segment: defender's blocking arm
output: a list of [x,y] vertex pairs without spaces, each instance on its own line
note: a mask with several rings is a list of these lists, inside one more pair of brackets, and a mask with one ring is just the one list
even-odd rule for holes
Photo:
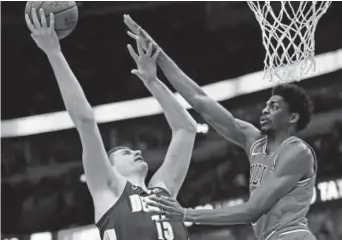
[[148,43],[152,43],[154,48],[160,50],[160,55],[157,60],[157,62],[161,68],[168,80],[173,86],[189,103],[195,110],[201,114],[203,118],[223,136],[228,140],[241,147],[244,148],[247,154],[249,153],[249,149],[253,143],[260,135],[260,131],[250,123],[234,118],[233,115],[217,102],[211,98],[189,77],[180,69],[177,65],[157,44],[148,34],[145,30],[144,30],[136,23],[133,20],[129,15],[124,15],[124,22],[133,33],[128,33],[131,37],[135,38],[139,37],[143,40],[142,47],[147,48]]
[[158,57],[159,51],[157,51],[151,58],[152,50],[152,44],[148,49],[146,55],[144,53],[138,39],[137,42],[139,57],[130,45],[128,47],[130,54],[135,61],[139,69],[131,71],[138,76],[143,82],[146,87],[158,101],[163,110],[172,132],[172,139],[162,166],[157,171],[152,178],[149,184],[149,188],[158,187],[166,189],[170,194],[173,197],[177,196],[179,190],[186,176],[191,158],[193,148],[196,134],[196,122],[187,111],[175,98],[171,91],[156,77],[156,58]]
[[252,194],[248,202],[237,206],[220,209],[211,210],[199,209],[183,209],[175,199],[167,198],[159,198],[153,197],[153,201],[148,203],[148,205],[155,206],[163,210],[156,210],[155,213],[161,213],[161,212],[167,216],[166,220],[171,219],[181,221],[186,221],[210,225],[231,225],[251,223],[256,221],[264,214],[269,211],[276,202],[290,191],[308,172],[312,172],[314,158],[309,148],[305,144],[296,145],[290,144],[288,147],[283,149],[281,155],[281,161],[278,162],[274,173],[267,178]]

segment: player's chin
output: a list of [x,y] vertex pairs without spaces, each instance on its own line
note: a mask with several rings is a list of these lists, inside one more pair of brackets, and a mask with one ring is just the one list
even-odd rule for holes
[[135,161],[134,164],[135,165],[147,165],[146,161],[142,160],[137,160],[139,161]]
[[139,169],[143,169],[148,168],[148,166],[147,162],[143,161],[137,161],[139,162],[135,162],[135,166]]
[[261,127],[261,133],[263,134],[267,134],[270,130],[270,128],[266,125],[262,126]]
[[140,163],[143,165],[143,166],[148,168],[148,163],[144,161]]

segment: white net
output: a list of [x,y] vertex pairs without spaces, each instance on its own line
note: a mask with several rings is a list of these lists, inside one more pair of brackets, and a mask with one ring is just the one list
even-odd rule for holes
[[276,80],[283,82],[299,81],[305,75],[311,71],[315,71],[315,62],[314,58],[315,54],[315,31],[319,20],[327,10],[332,1],[324,1],[320,2],[314,1],[247,1],[261,27],[263,44],[266,50],[266,56],[264,62],[265,66],[264,70],[265,74],[263,77],[271,81]]

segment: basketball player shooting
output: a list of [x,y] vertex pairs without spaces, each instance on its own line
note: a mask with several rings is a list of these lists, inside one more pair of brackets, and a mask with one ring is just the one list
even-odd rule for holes
[[306,217],[313,194],[316,175],[316,160],[314,152],[310,146],[293,134],[302,130],[309,124],[311,117],[311,102],[302,88],[292,84],[280,85],[274,88],[271,96],[267,101],[260,118],[261,131],[250,123],[234,118],[231,113],[218,103],[212,99],[191,79],[184,73],[148,34],[128,15],[124,15],[124,22],[130,30],[129,35],[135,39],[140,39],[141,46],[145,48],[152,42],[154,48],[160,51],[157,62],[169,81],[175,88],[202,117],[220,134],[229,141],[244,149],[250,163],[250,197],[248,202],[237,206],[214,210],[190,209],[184,209],[174,198],[152,197],[154,201],[147,204],[160,208],[155,213],[164,212],[167,216],[166,220],[185,221],[213,225],[231,225],[252,223],[255,234],[259,240],[280,239],[315,239],[307,227],[307,221]]
[[148,197],[152,195],[176,198],[188,170],[196,134],[196,123],[186,110],[178,102],[166,86],[157,79],[156,72],[156,59],[159,53],[155,52],[152,57],[152,44],[146,54],[138,47],[139,56],[136,54],[132,47],[128,46],[129,51],[137,65],[137,69],[131,71],[141,79],[147,88],[159,102],[163,109],[167,120],[172,130],[172,138],[163,163],[153,176],[147,187],[144,182],[148,169],[147,163],[143,158],[140,151],[130,149],[126,147],[117,147],[106,153],[95,118],[94,113],[80,85],[62,54],[58,38],[54,29],[54,15],[50,14],[50,22],[48,27],[43,10],[40,10],[41,20],[39,22],[35,8],[32,12],[33,23],[26,14],[26,22],[38,47],[45,52],[52,67],[66,108],[79,134],[83,150],[83,162],[86,178],[86,182],[92,197],[95,211],[95,222],[100,231],[101,239],[110,240],[130,240],[134,239],[147,240],[165,239],[170,240],[188,240],[187,230],[182,222],[164,222],[156,221],[165,216],[152,214],[146,204]]

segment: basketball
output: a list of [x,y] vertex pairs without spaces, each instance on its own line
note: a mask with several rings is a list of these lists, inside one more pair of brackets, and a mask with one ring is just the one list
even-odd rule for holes
[[42,8],[44,11],[48,25],[50,20],[49,15],[50,13],[54,13],[55,17],[55,30],[59,39],[62,39],[68,36],[74,29],[77,23],[78,17],[78,9],[75,1],[28,1],[25,8],[25,13],[28,14],[32,22],[31,9],[36,8],[38,18],[40,21],[40,15],[39,10]]

